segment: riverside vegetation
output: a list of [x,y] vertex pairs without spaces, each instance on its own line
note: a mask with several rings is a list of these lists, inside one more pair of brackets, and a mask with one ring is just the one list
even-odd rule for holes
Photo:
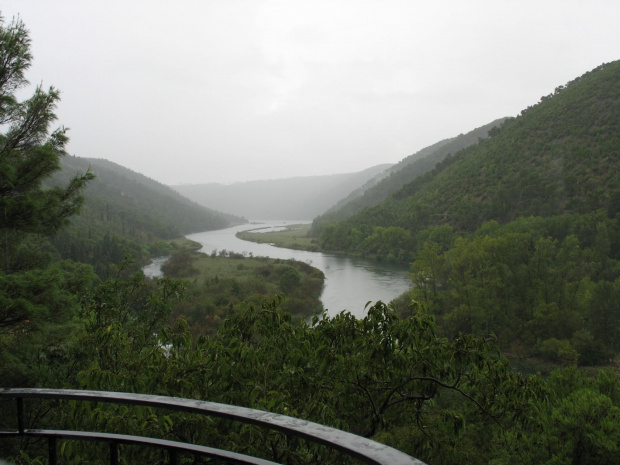
[[186,286],[184,298],[173,305],[169,321],[174,322],[181,317],[186,321],[194,335],[205,334],[213,334],[220,322],[233,312],[239,305],[251,303],[259,305],[276,295],[285,297],[280,302],[282,309],[292,315],[293,320],[304,319],[322,313],[323,307],[319,298],[323,287],[324,275],[321,271],[301,261],[274,259],[263,257],[255,257],[224,250],[215,250],[209,255],[197,252],[201,245],[192,241],[185,240],[172,242],[174,252],[161,268],[166,277],[183,278]]
[[556,362],[589,365],[605,364],[618,356],[620,336],[620,94],[620,61],[603,65],[542,98],[540,102],[491,131],[491,137],[444,159],[431,171],[419,176],[381,203],[340,221],[314,220],[313,231],[323,249],[413,262],[412,275],[414,286],[409,298],[423,304],[438,320],[442,335],[452,337],[461,332],[483,335],[494,333],[503,350],[522,357],[539,357]]
[[[66,136],[62,129],[49,133],[59,93],[38,87],[33,97],[21,103],[14,97],[31,62],[29,34],[20,20],[0,23],[0,117],[6,130],[0,137],[0,238],[0,377],[3,387],[45,387],[138,392],[202,399],[251,407],[313,420],[390,444],[429,463],[612,464],[620,462],[620,380],[615,367],[577,368],[616,357],[618,318],[618,125],[619,63],[608,64],[563,88],[477,146],[446,158],[434,171],[417,178],[380,204],[338,223],[315,225],[323,248],[415,260],[411,275],[418,285],[402,306],[374,303],[362,320],[345,313],[294,321],[279,297],[233,302],[213,331],[196,331],[185,318],[169,319],[200,266],[181,249],[168,270],[186,278],[150,280],[121,263],[124,252],[148,253],[174,250],[165,236],[174,232],[173,221],[138,213],[142,229],[119,214],[134,197],[91,216],[78,215],[85,193],[84,213],[89,210],[88,190],[94,178],[88,171],[49,188],[41,183],[60,168]],[[180,413],[174,415],[151,408],[66,403],[59,409],[43,401],[27,412],[26,426],[91,429],[192,441],[256,455],[285,463],[350,463],[345,458],[258,427]],[[18,438],[0,440],[0,455],[17,463],[41,464],[48,445]],[[556,358],[563,366],[543,377],[514,370],[501,349]],[[95,444],[60,441],[58,449],[64,463],[106,463],[106,452]],[[160,461],[152,450],[127,448],[122,452],[128,464]],[[13,417],[8,405],[0,405],[1,428]],[[225,257],[227,266],[249,267],[244,260]],[[79,238],[86,246],[87,261],[78,260]],[[217,252],[213,263],[224,266]]]
[[281,230],[277,231],[262,232],[259,230],[250,230],[238,232],[236,236],[241,239],[255,242],[272,244],[278,247],[300,250],[318,251],[318,241],[309,235],[310,229],[310,225],[302,224],[296,225],[288,225]]

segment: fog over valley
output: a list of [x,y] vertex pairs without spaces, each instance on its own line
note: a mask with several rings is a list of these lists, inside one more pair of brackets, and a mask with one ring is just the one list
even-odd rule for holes
[[70,128],[67,152],[83,158],[105,158],[168,185],[237,182],[359,172],[379,164],[395,163],[429,145],[479,127],[501,117],[512,116],[585,71],[618,58],[620,2],[604,0],[588,2],[569,0],[507,2],[442,0],[438,1],[269,0],[222,2],[119,0],[100,2],[29,0],[4,0],[0,10],[5,19],[19,14],[31,32],[33,63],[20,95],[27,97],[38,83],[56,86],[63,94],[57,110],[60,123]]
[[422,465],[620,464],[620,416],[620,2],[608,0],[518,1],[316,0],[152,1],[3,0],[0,10],[0,400],[0,461],[24,465],[51,463],[252,463]]

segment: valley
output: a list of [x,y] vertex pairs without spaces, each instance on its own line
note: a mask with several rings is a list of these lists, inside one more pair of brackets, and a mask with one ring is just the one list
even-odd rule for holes
[[[245,225],[222,230],[193,234],[187,237],[203,245],[201,251],[206,254],[218,254],[224,251],[237,255],[259,257],[266,257],[277,260],[291,260],[308,265],[325,275],[325,281],[320,293],[320,298],[326,313],[332,317],[345,310],[361,319],[365,314],[366,304],[370,301],[374,302],[378,301],[389,302],[410,289],[411,281],[407,276],[408,266],[379,262],[312,251],[296,250],[273,246],[268,243],[256,243],[240,240],[247,229],[281,227],[295,222],[275,221],[251,225]],[[252,236],[265,234],[281,237],[280,232],[253,233]]]
[[[60,95],[56,89],[37,87],[30,99],[20,101],[15,91],[26,85],[25,73],[31,62],[29,33],[20,19],[0,23],[0,118],[0,246],[0,388],[36,387],[154,394],[242,406],[332,426],[390,446],[432,464],[620,463],[620,61],[605,63],[564,84],[520,112],[432,144],[402,159],[351,173],[222,184],[166,185],[105,159],[67,155],[65,129],[51,129]],[[20,430],[41,424],[81,431],[96,429],[222,447],[281,463],[348,463],[340,455],[275,432],[216,418],[198,419],[189,412],[170,414],[146,405],[130,415],[124,406],[63,404],[59,412],[43,402],[21,419]],[[0,404],[0,457],[22,464],[42,464],[49,444],[26,440],[6,423],[14,407]],[[98,463],[99,445],[58,439],[58,454],[69,463]],[[127,463],[169,461],[150,449],[123,446]]]

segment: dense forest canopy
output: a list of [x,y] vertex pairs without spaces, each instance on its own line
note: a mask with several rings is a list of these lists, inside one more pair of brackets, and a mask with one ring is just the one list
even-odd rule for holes
[[[168,265],[168,271],[185,279],[148,279],[128,261],[175,248],[164,239],[176,233],[165,215],[143,201],[138,174],[120,190],[96,184],[90,171],[44,185],[60,168],[64,156],[65,131],[50,131],[59,93],[38,87],[31,99],[20,102],[14,97],[31,62],[29,34],[20,20],[0,21],[0,118],[6,131],[0,137],[0,260],[0,379],[3,387],[27,386],[136,392],[194,398],[251,407],[312,420],[390,444],[429,463],[516,464],[614,464],[620,462],[620,381],[616,365],[620,327],[620,253],[618,176],[620,63],[607,64],[562,88],[476,145],[444,159],[434,170],[416,178],[384,202],[341,223],[326,225],[320,238],[326,248],[413,261],[411,293],[390,304],[375,302],[360,320],[347,313],[294,320],[281,297],[232,300],[265,284],[253,274],[247,287],[229,280],[192,281],[195,263],[180,251]],[[182,413],[173,415],[147,407],[66,404],[40,403],[24,417],[25,427],[101,430],[192,442],[235,450],[283,463],[353,463],[338,455],[262,428]],[[298,297],[305,273],[316,292],[321,280],[306,264],[272,263],[257,268],[283,290]],[[48,444],[3,436],[0,440],[0,456],[21,464],[41,464]],[[108,463],[108,455],[95,444],[60,440],[58,452],[64,463]],[[218,326],[202,327],[210,302],[201,298],[219,288],[217,297],[226,309]],[[125,463],[154,462],[162,458],[150,449],[124,448]],[[12,429],[10,406],[0,404],[0,430]],[[544,361],[557,363],[542,376],[527,374]],[[109,208],[93,194],[110,191]],[[133,204],[135,219],[121,214]],[[234,264],[240,272],[246,265],[240,261]]]
[[116,217],[121,223],[120,234],[133,230],[135,236],[143,236],[147,240],[167,239],[195,232],[217,229],[244,222],[242,218],[212,210],[190,201],[170,188],[140,174],[103,159],[87,159],[73,156],[62,159],[62,171],[56,175],[53,181],[62,182],[62,178],[76,172],[84,172],[90,169],[97,177],[87,187],[84,192],[86,203],[79,217],[73,221],[93,222],[104,216]]
[[364,208],[376,205],[397,191],[417,177],[422,175],[431,170],[446,157],[472,145],[476,144],[489,136],[489,132],[503,123],[506,118],[502,118],[468,132],[449,139],[443,140],[419,151],[407,157],[384,172],[380,179],[375,180],[373,184],[353,192],[325,213],[314,219],[313,224],[313,235],[319,235],[323,224],[345,219],[357,213]]
[[519,356],[537,356],[563,363],[599,364],[615,357],[620,326],[619,296],[620,256],[620,61],[603,65],[542,98],[540,102],[491,131],[491,137],[444,159],[431,172],[421,175],[380,204],[343,221],[322,225],[321,244],[324,249],[412,262],[413,290],[410,297],[427,307],[436,317],[444,334],[452,336],[462,332],[481,334],[495,333],[503,349]]
[[168,187],[109,161],[100,159],[90,159],[67,155],[61,159],[61,169],[45,181],[45,185],[52,186],[64,185],[75,173],[92,173],[96,176],[83,191],[85,201],[79,215],[71,218],[70,225],[49,239],[60,257],[94,265],[97,275],[108,276],[116,270],[108,264],[117,264],[123,261],[125,254],[131,255],[135,261],[134,269],[143,264],[151,257],[165,255],[170,252],[164,242],[184,234],[221,228],[246,222],[243,218],[219,212],[199,205],[183,197]]
[[373,235],[373,227],[402,228],[411,238],[429,226],[450,225],[457,231],[471,232],[490,219],[504,224],[523,216],[550,216],[568,212],[584,214],[600,209],[605,211],[609,218],[614,218],[620,207],[620,192],[618,166],[618,148],[620,144],[620,107],[618,102],[620,91],[620,61],[603,65],[566,85],[558,87],[553,94],[543,97],[539,103],[523,111],[521,115],[504,123],[500,130],[492,131],[494,136],[441,161],[433,171],[418,177],[376,207],[367,208],[353,217],[334,226],[323,226],[322,240],[325,248],[356,253],[368,253],[364,241]]

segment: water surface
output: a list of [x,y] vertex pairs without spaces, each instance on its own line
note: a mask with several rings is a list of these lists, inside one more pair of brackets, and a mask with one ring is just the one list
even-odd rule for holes
[[225,229],[191,234],[186,237],[203,245],[200,252],[208,254],[223,250],[282,259],[293,259],[305,262],[323,271],[326,278],[321,300],[331,316],[343,310],[347,310],[358,317],[364,317],[366,303],[380,300],[386,303],[410,289],[411,282],[406,275],[409,267],[357,258],[345,257],[322,253],[279,248],[269,244],[260,244],[239,239],[234,235],[240,231],[261,228],[280,228],[289,224],[309,223],[306,221],[266,221],[247,224]]

